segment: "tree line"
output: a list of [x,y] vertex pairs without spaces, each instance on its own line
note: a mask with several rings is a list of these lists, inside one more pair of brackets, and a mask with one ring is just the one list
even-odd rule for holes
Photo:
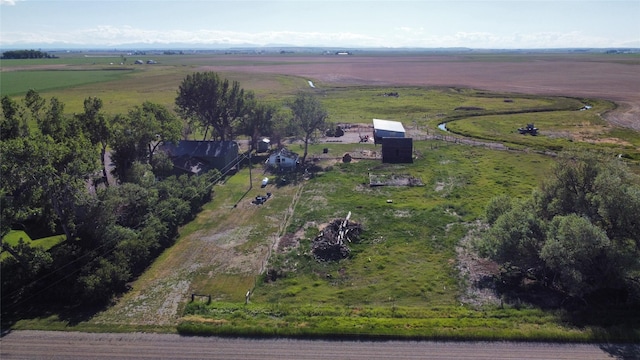
[[507,291],[546,289],[547,294],[555,293],[563,302],[582,305],[637,302],[640,298],[640,179],[619,160],[588,153],[567,153],[560,156],[549,178],[525,200],[516,200],[503,195],[492,199],[487,206],[486,215],[490,228],[476,244],[481,254],[494,260],[501,265],[500,282]]
[[53,58],[57,58],[57,56],[52,55],[45,52],[40,51],[31,49],[33,50],[17,50],[5,51],[2,55],[1,59],[34,59]]
[[[304,132],[304,123],[287,101],[281,108],[260,103],[252,93],[242,90],[238,83],[222,79],[215,73],[196,73],[186,77],[179,87],[175,111],[148,101],[133,107],[124,114],[109,115],[104,111],[102,100],[96,97],[85,98],[82,112],[71,115],[64,113],[64,104],[55,97],[46,99],[32,89],[20,100],[2,96],[2,117],[0,121],[0,203],[0,237],[14,228],[44,228],[50,233],[63,233],[66,240],[47,251],[21,242],[15,246],[2,243],[3,250],[11,253],[2,260],[2,315],[26,304],[54,303],[80,305],[104,304],[127,289],[127,283],[142,273],[159,253],[174,242],[178,235],[178,228],[194,217],[213,195],[212,185],[221,176],[215,169],[201,176],[172,175],[172,163],[166,154],[158,151],[160,145],[200,133],[203,139],[232,140],[242,134],[256,142],[260,136],[281,137]],[[306,99],[320,110],[322,106],[311,94],[299,93],[295,99]],[[316,119],[315,125],[322,127],[327,113],[320,111],[321,119]],[[113,184],[109,179],[108,156],[112,163]]]
[[258,102],[253,92],[245,92],[238,82],[220,78],[219,74],[212,72],[188,74],[179,87],[176,102],[178,113],[188,121],[188,131],[198,130],[203,135],[203,139],[209,138],[222,141],[234,139],[238,135],[247,136],[251,141],[251,149],[255,149],[260,136],[270,136],[275,143],[279,144],[284,137],[293,136],[299,137],[304,144],[303,164],[308,153],[308,145],[315,139],[316,131],[324,131],[327,124],[328,114],[320,102],[313,94],[306,92],[298,92],[294,99],[289,99],[280,106]]

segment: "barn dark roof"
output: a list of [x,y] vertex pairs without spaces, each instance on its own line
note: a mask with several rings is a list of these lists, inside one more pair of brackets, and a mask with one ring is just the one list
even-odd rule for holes
[[186,173],[195,174],[199,174],[214,168],[223,171],[228,169],[230,165],[237,160],[238,154],[238,146],[236,142],[232,141],[197,141],[183,140],[176,143],[167,143],[160,146],[160,150],[165,152],[174,164],[174,168]]
[[201,141],[181,140],[177,144],[171,143],[163,144],[162,149],[171,157],[181,157],[187,155],[191,157],[207,157],[207,158],[224,156],[231,151],[236,154],[238,150],[238,146],[236,142],[232,141]]

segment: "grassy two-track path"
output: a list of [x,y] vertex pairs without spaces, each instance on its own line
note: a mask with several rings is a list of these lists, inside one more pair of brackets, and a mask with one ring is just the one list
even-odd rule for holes
[[[94,317],[90,323],[108,326],[113,325],[174,327],[179,322],[182,307],[190,300],[192,294],[211,296],[213,301],[243,302],[247,291],[253,288],[256,280],[266,263],[272,248],[284,229],[287,219],[291,216],[301,184],[291,184],[280,187],[270,184],[262,189],[261,182],[264,177],[262,168],[252,170],[250,188],[248,168],[244,168],[225,182],[214,185],[214,198],[196,218],[182,229],[180,238],[174,246],[166,250],[141,277],[132,284],[132,289],[117,301],[115,305]],[[253,204],[252,200],[259,195],[264,195],[268,192],[273,195],[262,205]]]

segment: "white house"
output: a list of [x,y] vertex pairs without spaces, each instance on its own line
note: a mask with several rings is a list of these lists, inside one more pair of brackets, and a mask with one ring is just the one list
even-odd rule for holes
[[377,119],[373,119],[374,133],[374,139],[376,144],[382,144],[382,138],[394,137],[397,138],[405,138],[405,130],[401,122],[387,120]]
[[267,166],[280,170],[290,170],[295,168],[299,163],[299,158],[298,154],[294,153],[289,150],[285,148],[281,148],[275,152],[270,155],[266,162]]

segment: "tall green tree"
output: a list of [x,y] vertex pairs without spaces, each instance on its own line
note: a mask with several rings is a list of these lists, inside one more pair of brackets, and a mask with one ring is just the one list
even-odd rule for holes
[[146,164],[150,164],[157,148],[162,142],[177,141],[180,137],[182,122],[163,106],[146,101],[142,106],[137,106],[130,110],[127,116],[116,116],[113,123],[111,142],[113,150],[111,156],[117,177],[121,182],[125,180],[134,163],[139,162]]
[[50,99],[49,105],[43,117],[38,122],[38,127],[43,135],[50,136],[57,141],[65,140],[68,135],[67,132],[71,127],[69,119],[65,118],[64,111],[64,104],[54,97]]
[[153,124],[155,127],[155,138],[147,143],[148,157],[148,162],[151,163],[158,147],[163,144],[169,142],[177,142],[180,138],[183,125],[181,120],[177,117],[164,106],[146,101],[142,106],[142,112],[145,116],[149,116],[154,120]]
[[540,257],[553,274],[552,285],[557,285],[571,296],[581,297],[598,289],[610,287],[621,287],[620,267],[615,266],[610,240],[603,230],[586,219],[575,214],[565,216],[556,216],[550,223],[547,238],[540,252]]
[[243,118],[240,124],[239,133],[247,136],[251,139],[250,148],[252,150],[256,149],[260,136],[270,136],[273,131],[276,115],[278,110],[275,105],[260,103],[254,101],[253,105],[251,105],[251,110],[248,115]]
[[302,135],[304,143],[304,153],[301,161],[303,165],[308,154],[308,148],[309,142],[313,140],[316,132],[318,130],[322,131],[326,126],[326,121],[328,117],[328,113],[318,99],[313,95],[307,92],[299,92],[294,99],[289,105],[293,114],[293,124]]
[[2,160],[1,169],[3,175],[0,180],[4,192],[13,199],[12,203],[16,214],[21,214],[25,217],[36,211],[41,213],[52,228],[58,225],[62,228],[67,238],[71,239],[74,233],[77,211],[80,205],[85,201],[86,189],[85,177],[94,171],[97,164],[88,141],[81,137],[67,139],[63,142],[58,142],[49,136],[38,135],[25,138],[19,138],[1,142]]
[[25,109],[15,101],[5,95],[3,96],[1,101],[2,105],[2,117],[0,120],[0,141],[28,135],[28,129],[25,116]]
[[96,97],[89,97],[84,100],[84,112],[78,115],[79,121],[83,129],[94,146],[99,145],[100,147],[100,159],[102,170],[103,181],[106,186],[109,186],[106,159],[106,153],[108,145],[111,140],[112,132],[112,125],[109,119],[102,111],[103,104],[102,100]]
[[33,118],[36,122],[40,122],[42,118],[42,111],[47,101],[42,97],[39,94],[35,89],[31,89],[27,91],[24,100],[25,106],[29,109]]
[[498,262],[513,275],[530,276],[571,296],[583,298],[591,293],[610,288],[627,291],[640,297],[640,216],[640,178],[632,173],[618,160],[587,153],[566,153],[560,155],[550,177],[533,193],[531,198],[521,202],[510,201],[503,196],[492,200],[487,207],[487,218],[491,226],[477,245],[480,252]]
[[[2,147],[2,175],[0,182],[3,195],[2,204],[11,208],[12,216],[3,210],[3,218],[12,224],[38,213],[51,227],[60,226],[64,231],[67,238],[73,238],[78,207],[86,198],[85,178],[96,169],[95,155],[91,153],[90,143],[79,129],[74,119],[64,115],[64,104],[54,97],[48,103],[34,90],[28,90],[24,102],[38,126],[37,130],[27,136],[5,140],[0,143]],[[6,103],[7,108],[12,108],[11,104]]]
[[227,79],[221,79],[216,72],[198,72],[186,76],[179,87],[176,103],[178,112],[192,123],[199,125],[203,132],[203,140],[206,140],[208,135],[213,139],[224,141],[233,139],[235,124],[248,114],[249,104],[244,89],[240,88],[240,84],[236,81],[231,82]]

